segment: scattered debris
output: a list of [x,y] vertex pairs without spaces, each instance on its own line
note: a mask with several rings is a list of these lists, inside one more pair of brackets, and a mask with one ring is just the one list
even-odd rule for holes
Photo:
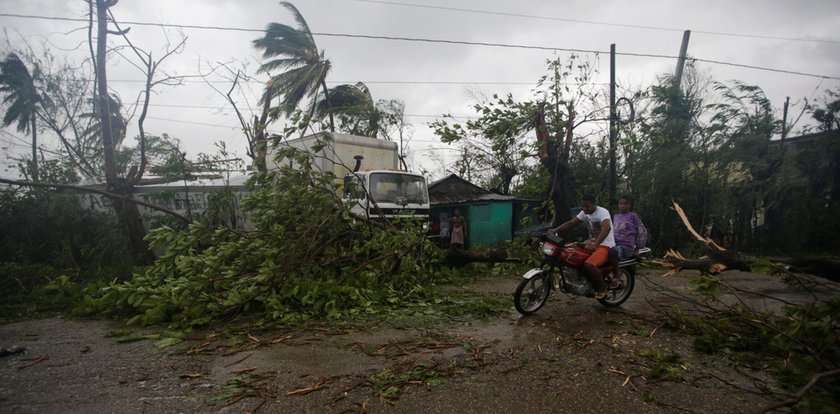
[[0,357],[4,357],[20,353],[25,353],[26,347],[16,345],[9,348],[0,348]]
[[49,359],[49,355],[42,355],[34,358],[24,359],[22,360],[25,361],[29,361],[28,363],[17,367],[18,371],[19,370],[30,367],[44,361]]
[[290,391],[286,393],[287,396],[300,395],[305,395],[317,390],[324,388],[329,382],[327,378],[323,378],[311,386]]

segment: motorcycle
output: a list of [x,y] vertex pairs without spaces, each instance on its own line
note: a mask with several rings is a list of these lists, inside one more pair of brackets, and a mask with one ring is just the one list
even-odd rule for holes
[[[574,296],[595,297],[593,287],[583,267],[584,263],[591,254],[582,243],[564,243],[561,237],[549,233],[540,237],[540,249],[542,256],[540,267],[532,269],[524,274],[515,291],[514,304],[517,311],[523,315],[530,315],[539,310],[547,301],[552,289]],[[609,307],[619,306],[628,299],[633,290],[635,282],[636,266],[639,257],[650,252],[649,248],[639,249],[639,256],[618,263],[618,284],[613,283],[613,270],[609,263],[600,268],[608,287],[612,284],[617,286],[608,289],[606,297],[597,300],[602,304]]]

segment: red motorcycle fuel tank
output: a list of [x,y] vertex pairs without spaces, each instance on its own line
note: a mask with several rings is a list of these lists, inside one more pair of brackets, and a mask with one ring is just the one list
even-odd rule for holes
[[573,266],[579,266],[583,264],[589,257],[592,253],[573,243],[570,243],[564,246],[563,251],[565,257],[565,261],[568,265]]

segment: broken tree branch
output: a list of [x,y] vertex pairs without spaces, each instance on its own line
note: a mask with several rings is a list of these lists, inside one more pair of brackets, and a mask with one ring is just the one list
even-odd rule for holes
[[685,269],[697,270],[704,274],[717,274],[723,271],[732,269],[746,271],[750,270],[749,262],[737,256],[735,252],[728,251],[709,238],[704,237],[697,232],[691,224],[685,212],[678,203],[673,202],[673,207],[676,212],[687,229],[694,239],[705,245],[709,252],[710,257],[706,257],[698,259],[687,259],[677,252],[671,249],[666,254],[662,259],[653,262],[663,266],[672,268],[672,270],[665,275],[671,275]]

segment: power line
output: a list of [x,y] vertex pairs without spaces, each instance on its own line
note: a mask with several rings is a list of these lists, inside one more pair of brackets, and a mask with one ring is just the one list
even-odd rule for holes
[[[607,22],[546,16],[531,15],[483,10],[447,7],[378,0],[353,0],[359,2],[432,9],[461,12],[492,15],[536,19],[598,25],[639,29],[678,32],[683,33],[684,29],[653,26],[627,24]],[[724,36],[754,38],[761,39],[825,43],[840,44],[839,40],[797,38],[747,34],[741,33],[720,32],[712,31],[692,30],[693,33]]]
[[[174,119],[153,117],[148,115],[146,119],[192,124],[196,125],[217,127],[233,129],[241,129],[241,126],[234,126],[188,121]],[[177,108],[208,109],[221,110],[229,108],[224,107],[212,106],[190,105],[166,104],[151,104],[150,102],[149,106],[153,106]],[[443,118],[443,115],[423,114],[408,114],[408,113],[403,116],[410,117],[435,118]],[[449,118],[460,119],[478,119],[474,116],[470,116],[460,115],[458,116],[449,116]]]
[[[560,51],[591,54],[605,54],[609,52],[590,49],[569,48],[484,42],[475,42],[440,39],[399,37],[337,33],[311,32],[317,36],[354,38],[416,42],[495,47],[553,51]],[[692,58],[693,61],[779,73],[836,80],[840,80],[840,76],[833,76],[801,72],[728,62],[697,58]],[[264,30],[232,27],[188,25],[128,21],[122,21],[123,24],[132,25],[177,28],[253,32],[264,32]],[[13,14],[9,13],[0,13],[0,17],[11,17],[33,19],[83,22],[88,22],[88,19]],[[616,55],[625,56],[657,58],[678,59],[678,56],[669,55],[623,52],[616,52]]]
[[[170,104],[165,104],[149,103],[150,107],[180,108],[189,109],[205,109],[220,110],[233,109],[226,106],[198,105]],[[145,118],[165,121],[189,123],[200,125],[221,127],[228,128],[241,128],[238,127],[189,121],[184,121],[172,119],[160,118],[148,116]],[[443,118],[443,115],[423,114],[415,114],[405,113],[404,116],[409,117],[438,118]],[[461,119],[477,119],[477,117],[464,115],[456,115],[454,116],[449,116],[450,118]]]
[[[430,84],[453,85],[472,85],[476,84],[483,85],[518,85],[533,86],[537,82],[517,82],[495,81],[428,81],[424,80],[416,81],[384,80],[361,81],[366,84]],[[186,83],[212,83],[229,84],[233,81],[227,80],[189,80],[183,79],[179,82]],[[147,80],[139,79],[109,79],[108,82],[129,83],[145,83]],[[346,81],[339,80],[337,81],[327,81],[326,84],[354,84],[360,81]],[[244,81],[240,80],[239,82],[264,85],[265,81],[253,80]],[[562,82],[561,85],[585,85],[584,83],[568,82]],[[609,83],[594,83],[606,85]]]
[[151,119],[155,120],[172,122],[188,124],[204,126],[208,126],[224,128],[231,129],[241,129],[241,126],[232,126],[215,124],[198,122],[172,119],[164,118],[160,118],[147,116],[146,119]]

